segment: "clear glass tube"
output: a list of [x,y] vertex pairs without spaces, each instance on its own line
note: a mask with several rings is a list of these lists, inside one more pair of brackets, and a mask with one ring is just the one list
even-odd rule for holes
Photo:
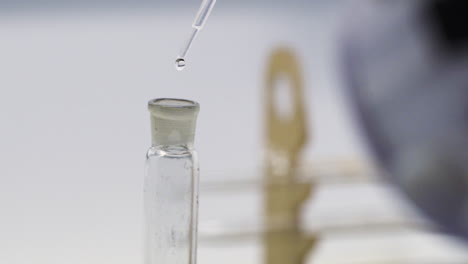
[[199,105],[195,102],[177,99],[157,99],[149,102],[149,109],[151,114],[152,132],[152,145],[147,153],[145,181],[144,185],[145,213],[145,249],[144,264],[196,264],[198,203],[198,163],[197,154],[193,147],[196,120],[199,109]]

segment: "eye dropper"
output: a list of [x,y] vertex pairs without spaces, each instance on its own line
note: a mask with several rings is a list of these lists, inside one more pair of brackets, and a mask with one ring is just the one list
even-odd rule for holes
[[184,69],[186,65],[185,58],[192,44],[198,33],[202,29],[206,22],[217,0],[203,0],[199,10],[195,19],[192,25],[193,29],[189,38],[185,45],[183,47],[178,57],[175,62],[176,66],[176,69],[180,71]]

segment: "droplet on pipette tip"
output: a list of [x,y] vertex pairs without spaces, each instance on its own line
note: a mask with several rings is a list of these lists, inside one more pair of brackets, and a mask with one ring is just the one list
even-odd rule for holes
[[182,58],[177,58],[175,62],[176,68],[178,71],[182,71],[185,68],[186,64],[185,60]]

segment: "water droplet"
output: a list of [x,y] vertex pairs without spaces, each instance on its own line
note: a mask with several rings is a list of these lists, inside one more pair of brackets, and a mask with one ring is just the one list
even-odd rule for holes
[[185,60],[182,58],[177,58],[175,62],[176,66],[176,68],[178,71],[182,71],[185,68],[186,64]]

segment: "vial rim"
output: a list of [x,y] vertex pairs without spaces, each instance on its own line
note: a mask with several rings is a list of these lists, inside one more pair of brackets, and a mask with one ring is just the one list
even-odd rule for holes
[[[148,102],[149,107],[154,106],[165,108],[198,108],[199,104],[196,102],[191,100],[174,98],[159,98],[151,100]],[[165,104],[162,102],[172,102],[176,104]]]

